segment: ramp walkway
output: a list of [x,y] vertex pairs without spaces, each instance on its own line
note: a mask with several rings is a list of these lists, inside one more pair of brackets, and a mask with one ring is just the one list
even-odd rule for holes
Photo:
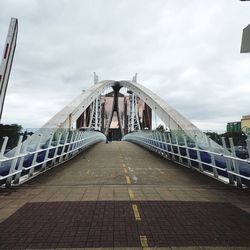
[[108,144],[100,143],[80,154],[68,162],[48,171],[20,186],[0,190],[0,249],[91,249],[95,248],[116,249],[201,249],[250,249],[250,198],[249,191],[231,187],[190,169],[171,162],[134,144],[127,142],[113,142]]

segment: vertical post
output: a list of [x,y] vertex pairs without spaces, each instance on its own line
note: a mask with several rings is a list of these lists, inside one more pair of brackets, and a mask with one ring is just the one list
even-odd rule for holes
[[192,164],[191,163],[189,149],[186,147],[188,147],[187,138],[185,134],[183,136],[185,145],[186,153],[186,154],[188,158],[188,166],[192,168]]
[[[14,156],[18,156],[20,153],[20,151],[21,149],[23,136],[20,136],[18,142],[17,147],[16,145],[16,149],[14,155]],[[11,162],[11,166],[9,172],[9,174],[13,174],[15,170],[16,165],[18,160],[18,157],[14,159]],[[10,187],[11,185],[11,181],[12,183],[13,176],[11,176],[7,178],[6,183],[6,187]]]
[[68,118],[69,122],[69,128],[71,128],[72,124],[72,113],[70,113]]
[[[171,155],[173,160],[176,161],[176,156],[175,158],[174,152],[173,145],[170,133],[168,133],[168,138],[170,143],[170,147],[172,154]],[[172,133],[174,133],[173,131]]]
[[[236,158],[237,157],[236,154],[234,145],[233,140],[232,138],[229,138],[229,141],[232,155]],[[235,171],[234,172],[238,174],[241,172],[239,172],[238,161],[233,159],[233,161],[232,159]],[[238,187],[242,187],[242,185],[241,178],[238,176],[236,176],[236,182]]]
[[[78,143],[77,141],[76,149],[80,149],[81,148],[83,143],[82,142],[83,137],[84,133],[80,132],[79,131]],[[90,140],[92,139],[87,139]]]
[[199,168],[199,169],[202,173],[204,171],[203,166],[201,162],[201,152],[199,150],[199,146],[197,140],[197,135],[195,135],[194,142],[195,140],[195,145],[197,156],[199,163],[198,162]]
[[7,143],[9,138],[7,137],[3,137],[4,140],[2,145],[0,155],[0,159],[4,158],[4,153],[6,149]]
[[98,109],[99,101],[98,97],[95,101],[95,126],[94,126],[96,131],[97,129],[98,131],[98,124],[99,116],[98,111],[99,111]]
[[249,159],[250,157],[250,136],[248,136],[248,139],[247,137],[246,142],[248,153]]
[[165,147],[165,153],[167,156],[167,158],[170,158],[168,150],[168,147],[167,140],[165,132],[163,134],[163,139]]
[[[229,159],[227,158],[225,158],[226,163],[226,167],[228,171],[232,171],[231,165]],[[225,155],[226,154],[228,154],[227,151],[226,143],[225,141],[225,137],[222,137],[222,143]],[[234,184],[234,178],[232,174],[230,173],[228,173],[229,182],[230,184]]]
[[[18,165],[18,166],[17,170],[21,170],[23,168],[23,164],[25,157],[26,156],[22,156]],[[26,150],[28,146],[28,143],[24,143],[23,142],[22,147],[20,151],[21,152],[24,154],[27,153]],[[19,180],[21,176],[21,171],[19,174],[18,172],[15,176],[14,182],[15,184],[19,183]],[[27,139],[30,137],[28,134]]]
[[[213,149],[211,143],[211,138],[210,140],[209,136],[207,136],[207,140],[209,148],[209,151],[212,152],[213,152]],[[215,166],[216,166],[214,154],[211,153],[210,155],[211,157],[212,165]],[[218,178],[218,173],[217,169],[213,167],[213,173],[215,178]]]
[[146,141],[148,145],[150,142],[150,138],[149,140],[150,136],[149,138],[149,132],[146,132]]
[[55,152],[54,155],[54,159],[52,160],[52,164],[53,166],[56,162],[57,157],[58,153],[59,146],[62,135],[62,133],[59,133],[58,136],[58,140],[56,146]]
[[64,153],[66,144],[69,136],[69,132],[67,132],[65,137],[64,144],[63,146],[61,155],[59,159],[59,162],[62,162],[63,160],[64,154],[63,156]]
[[67,161],[70,157],[71,152],[70,154],[70,152],[73,147],[73,143],[76,132],[77,131],[72,131],[72,132],[69,144],[67,152],[68,152],[66,155],[66,156]]
[[47,167],[47,163],[46,160],[48,159],[50,148],[51,150],[51,145],[54,135],[54,133],[52,133],[51,132],[50,137],[48,144],[48,147],[47,147],[44,159],[44,162],[42,166],[42,169],[45,169]]
[[177,133],[174,134],[177,147],[178,155],[180,164],[181,163],[183,163],[183,161],[181,155],[181,151],[180,150],[178,136],[175,134]]
[[73,140],[72,150],[73,150],[72,154],[76,153],[74,151],[77,146],[77,141],[79,137],[80,134],[78,130],[75,134],[75,136]]
[[[41,148],[40,147],[42,136],[41,134],[37,135],[39,136],[38,141],[36,146],[35,151],[37,151]],[[38,152],[35,152],[33,158],[31,166],[35,165],[37,162],[37,158]],[[32,176],[34,172],[34,167],[32,168],[30,168],[29,172],[29,176]]]
[[161,150],[160,144],[159,133],[157,130],[155,133],[156,138],[156,142],[157,150],[161,151],[159,150]]
[[135,96],[133,92],[131,98],[132,98],[131,107],[131,131],[134,131],[134,114],[135,110],[134,103]]

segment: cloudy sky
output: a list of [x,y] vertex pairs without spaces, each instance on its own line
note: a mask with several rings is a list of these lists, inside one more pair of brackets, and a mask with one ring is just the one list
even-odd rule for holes
[[202,130],[224,131],[227,122],[240,120],[241,116],[250,114],[250,53],[240,54],[240,49],[242,29],[250,23],[250,2],[243,2],[235,0],[107,0],[0,0],[0,53],[2,53],[7,33],[10,18],[15,17],[19,19],[19,31],[15,57],[7,93],[2,120],[3,123],[18,123],[27,128],[40,127],[66,104],[79,94],[81,90],[89,88],[93,83],[93,71],[97,72],[100,80],[111,79],[117,80],[124,79],[131,79],[135,72],[138,72],[138,82],[148,87],[195,124]]

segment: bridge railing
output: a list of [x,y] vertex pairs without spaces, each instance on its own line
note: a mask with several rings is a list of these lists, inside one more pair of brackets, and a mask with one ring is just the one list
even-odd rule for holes
[[[130,133],[124,136],[123,140],[134,142],[155,152],[166,158],[185,166],[197,170],[218,180],[241,187],[250,187],[250,158],[246,159],[243,159],[236,157],[235,147],[234,147],[232,138],[229,139],[230,147],[230,153],[226,147],[226,143],[224,138],[222,138],[224,153],[219,153],[213,150],[209,137],[206,144],[202,145],[198,145],[197,140],[189,138],[183,133],[179,132],[141,131],[136,132]],[[247,141],[248,149],[248,157],[250,157],[250,140]]]
[[17,185],[22,183],[45,171],[66,161],[77,155],[81,151],[98,142],[107,139],[102,133],[94,131],[80,131],[76,130],[74,131],[66,129],[63,131],[52,133],[49,136],[41,134],[33,135],[29,138],[23,141],[23,136],[20,136],[16,147],[12,150],[11,154],[5,153],[7,144],[9,138],[5,136],[0,152],[0,186],[8,187],[14,184]]

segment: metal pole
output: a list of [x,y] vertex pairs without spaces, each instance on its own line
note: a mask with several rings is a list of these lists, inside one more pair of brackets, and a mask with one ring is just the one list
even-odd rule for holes
[[[209,151],[212,152],[213,152],[213,149],[211,145],[211,138],[210,140],[209,136],[207,136],[207,140],[209,148]],[[213,166],[216,166],[214,154],[210,154],[211,159],[212,163]],[[217,169],[213,167],[213,172],[215,178],[218,178],[218,173]]]
[[[232,164],[231,166],[230,162],[228,158],[225,158],[227,170],[229,171],[233,171],[232,166],[231,168]],[[220,138],[222,139],[222,143],[224,150],[224,152],[227,156],[228,152],[226,145],[225,138],[225,137]],[[234,183],[234,178],[232,174],[230,173],[228,173],[228,177],[229,181],[230,184],[234,184],[235,182]]]
[[[18,142],[17,147],[16,145],[16,149],[14,155],[14,156],[18,156],[20,153],[21,148],[22,144],[23,136],[20,136]],[[16,158],[11,161],[11,166],[9,170],[9,174],[10,174],[14,173],[15,169],[18,159],[19,158]],[[13,176],[9,176],[6,181],[6,187],[10,187],[12,182]]]
[[[236,156],[237,158],[234,145],[233,140],[232,138],[229,138],[229,141],[232,154],[235,158]],[[238,174],[239,174],[239,172],[238,161],[233,159],[234,160],[232,160],[235,171],[234,172]],[[241,178],[238,176],[236,176],[236,180],[237,184],[238,187],[242,187],[242,185]]]

